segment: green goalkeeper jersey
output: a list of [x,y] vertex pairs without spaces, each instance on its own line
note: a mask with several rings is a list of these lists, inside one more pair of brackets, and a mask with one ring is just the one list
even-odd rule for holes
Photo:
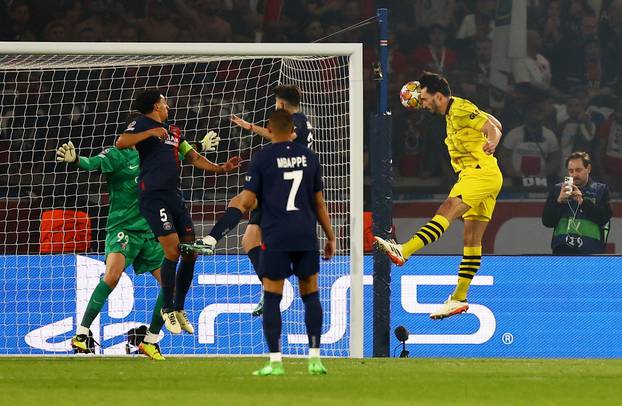
[[151,232],[151,229],[146,220],[139,211],[137,181],[140,171],[140,161],[138,151],[132,148],[120,149],[114,147],[105,150],[95,157],[79,157],[78,167],[90,171],[97,170],[106,176],[109,198],[109,211],[106,228],[107,231],[116,230]]

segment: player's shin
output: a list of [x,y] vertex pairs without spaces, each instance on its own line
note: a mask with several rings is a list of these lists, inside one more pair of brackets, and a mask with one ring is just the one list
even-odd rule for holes
[[161,288],[157,298],[153,309],[151,322],[146,336],[144,341],[150,343],[157,343],[161,329],[164,324],[164,321],[161,315],[160,310],[162,309],[163,299],[163,292]]
[[263,275],[261,273],[260,264],[262,249],[261,251],[261,246],[257,246],[250,249],[247,254],[255,272],[260,280],[262,280]]
[[438,240],[448,228],[451,222],[445,217],[437,214],[430,221],[420,228],[414,236],[406,243],[402,244],[403,254],[406,259],[425,246]]
[[282,324],[280,308],[280,303],[283,295],[266,291],[264,294],[264,306],[263,325],[264,335],[266,339],[271,357],[271,361],[277,361],[272,359],[272,355],[280,357],[281,349],[280,345],[281,341],[281,334]]
[[313,375],[322,375],[327,373],[327,371],[320,359],[320,351],[321,329],[323,317],[322,307],[319,297],[319,293],[318,291],[302,296],[302,298],[305,308],[305,322],[309,343],[309,349],[308,372]]
[[302,300],[305,308],[305,321],[306,329],[309,341],[309,357],[315,356],[319,358],[319,353],[322,323],[323,319],[323,313],[318,291],[302,296]]
[[184,309],[185,299],[192,283],[196,258],[189,258],[183,257],[179,265],[176,277],[176,285],[174,310],[179,311]]
[[463,257],[459,267],[458,278],[458,283],[451,297],[454,300],[462,301],[466,300],[469,287],[473,278],[479,269],[481,264],[481,260],[482,246],[476,247],[464,247]]
[[80,325],[77,330],[76,335],[84,334],[88,334],[89,327],[100,312],[109,295],[110,295],[113,289],[108,286],[103,280],[101,279],[92,294],[89,301]]
[[166,313],[173,311],[174,303],[174,296],[176,276],[176,271],[177,261],[173,261],[168,259],[169,258],[164,258],[161,267],[161,282],[163,297],[162,310]]
[[214,226],[208,235],[218,241],[226,234],[231,230],[236,227],[242,218],[243,214],[238,208],[229,207],[218,221]]

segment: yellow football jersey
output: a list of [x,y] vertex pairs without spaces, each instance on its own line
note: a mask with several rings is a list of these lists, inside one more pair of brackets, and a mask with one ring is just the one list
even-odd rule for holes
[[467,168],[479,166],[482,167],[497,166],[497,159],[492,155],[486,154],[483,150],[484,143],[488,140],[482,130],[489,117],[487,113],[478,109],[474,104],[467,100],[458,97],[452,96],[447,107],[446,120],[446,126],[447,136],[445,142],[447,146],[453,169],[458,172]]

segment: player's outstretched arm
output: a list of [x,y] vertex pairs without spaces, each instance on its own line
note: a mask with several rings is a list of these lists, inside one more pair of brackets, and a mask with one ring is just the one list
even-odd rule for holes
[[116,148],[123,149],[131,147],[151,137],[155,137],[161,140],[166,138],[168,134],[166,129],[162,127],[156,127],[142,132],[136,133],[122,133],[118,138],[115,144]]
[[72,142],[69,141],[59,147],[56,152],[56,160],[59,162],[64,162],[78,165],[82,169],[89,171],[99,170],[103,173],[112,171],[117,167],[117,162],[110,150],[106,150],[99,154],[92,157],[83,157],[79,156]]
[[268,129],[248,122],[245,120],[235,115],[232,115],[231,120],[233,123],[244,129],[255,133],[265,138],[270,141],[272,140],[272,135]]
[[498,145],[502,135],[502,127],[500,122],[493,116],[490,114],[488,119],[482,128],[482,132],[484,133],[487,138],[487,142],[484,144],[483,149],[487,154],[491,155],[495,152],[497,145]]
[[201,152],[211,152],[215,151],[218,147],[219,143],[221,139],[220,138],[215,131],[210,130],[200,141],[201,148]]
[[56,154],[56,160],[59,162],[72,163],[76,163],[79,161],[79,157],[75,148],[71,140],[63,144],[57,149]]
[[324,248],[323,259],[327,260],[334,256],[336,249],[336,238],[331,223],[327,208],[322,191],[318,191],[315,195],[316,211],[318,220],[326,236],[327,240]]
[[237,156],[230,158],[228,161],[221,165],[212,162],[197,152],[193,149],[190,149],[185,155],[184,161],[185,161],[202,170],[217,173],[224,173],[232,171],[240,166],[241,158]]

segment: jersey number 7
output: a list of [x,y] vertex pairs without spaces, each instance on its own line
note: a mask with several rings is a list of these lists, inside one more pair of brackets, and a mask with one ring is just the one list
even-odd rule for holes
[[295,206],[295,201],[297,193],[303,178],[303,170],[294,170],[296,171],[283,172],[283,180],[293,180],[291,187],[288,197],[286,209],[288,211],[296,211],[300,210]]

